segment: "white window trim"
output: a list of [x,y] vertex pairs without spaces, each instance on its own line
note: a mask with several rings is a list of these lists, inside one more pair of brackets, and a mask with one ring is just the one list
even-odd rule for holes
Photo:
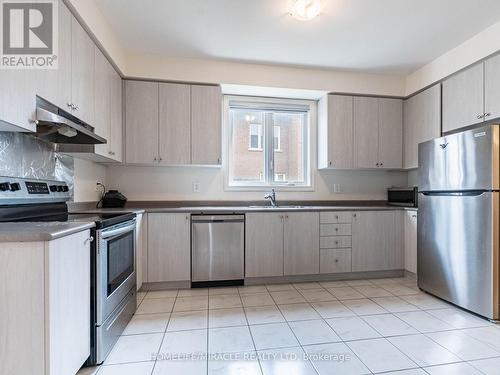
[[[281,146],[281,127],[275,125],[273,129],[273,150],[276,152],[280,152],[282,151]],[[278,134],[277,139],[278,137],[278,142],[277,148],[274,148],[274,141],[275,135],[274,137],[274,132],[276,129],[277,127],[278,131]]]
[[[253,151],[261,151],[263,150],[262,146],[263,136],[263,128],[264,128],[263,124],[250,123],[249,126],[249,139],[248,150]],[[251,147],[251,138],[252,134],[251,132],[251,128],[253,125],[258,126],[259,131],[258,132],[258,147],[254,148],[255,147]]]
[[[251,191],[255,192],[268,191],[271,187],[278,191],[295,191],[308,192],[315,191],[315,171],[317,147],[316,139],[317,133],[317,101],[301,99],[293,99],[273,98],[244,96],[224,95],[223,104],[223,124],[222,135],[223,145],[222,149],[223,155],[223,169],[224,191]],[[273,184],[267,185],[256,184],[255,187],[248,183],[244,186],[238,186],[230,185],[229,180],[229,163],[232,143],[231,138],[232,134],[229,103],[234,100],[242,100],[257,103],[269,103],[269,102],[286,105],[292,103],[309,107],[308,143],[306,156],[309,178],[308,184],[304,185]]]

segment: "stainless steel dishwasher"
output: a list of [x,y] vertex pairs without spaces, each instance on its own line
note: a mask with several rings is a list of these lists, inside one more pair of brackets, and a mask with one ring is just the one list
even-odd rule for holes
[[192,252],[192,256],[191,260],[192,264],[192,286],[237,285],[243,284],[244,274],[244,233],[245,215],[192,215],[192,241],[191,246]]

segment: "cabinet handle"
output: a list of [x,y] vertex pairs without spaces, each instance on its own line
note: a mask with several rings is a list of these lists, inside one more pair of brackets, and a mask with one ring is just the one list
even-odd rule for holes
[[489,112],[485,114],[484,117],[488,117],[491,116],[491,112],[490,114]]
[[379,163],[376,163],[377,168],[379,165]]
[[337,259],[335,259],[335,263],[338,263],[340,261]]
[[380,166],[383,166],[383,163],[380,163]]
[[413,218],[417,218],[417,216],[416,215],[412,215]]
[[220,164],[221,164],[221,160],[220,156],[217,160],[217,163]]
[[337,241],[335,241],[335,243],[337,246],[339,242]]
[[92,236],[88,237],[90,238],[85,239],[84,244],[90,243],[94,241],[94,237]]
[[69,102],[67,104],[68,107],[73,109],[73,104]]
[[337,219],[339,219],[339,216],[337,215],[334,217]]
[[154,157],[154,162],[158,161],[157,160],[157,157]]
[[75,105],[74,108],[77,112],[79,110],[79,106]]
[[338,228],[335,228],[335,231],[338,232]]
[[330,160],[329,162],[329,166],[332,166],[332,162]]
[[159,161],[161,162],[163,160],[160,156]]
[[286,220],[290,217],[288,215],[285,215],[285,220]]
[[284,220],[284,216],[282,215],[280,215],[280,218],[283,223]]
[[486,115],[482,114],[484,115],[479,115],[478,114],[477,119],[480,119],[484,117]]
[[189,216],[186,216],[186,220],[188,221],[189,220]]
[[355,214],[353,214],[354,219],[357,215]]

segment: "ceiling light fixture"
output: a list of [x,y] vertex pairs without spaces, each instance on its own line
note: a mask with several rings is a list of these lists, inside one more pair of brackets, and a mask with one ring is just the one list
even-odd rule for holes
[[307,21],[313,19],[321,13],[322,7],[321,0],[295,0],[294,4],[290,10],[290,15],[295,18],[301,21]]

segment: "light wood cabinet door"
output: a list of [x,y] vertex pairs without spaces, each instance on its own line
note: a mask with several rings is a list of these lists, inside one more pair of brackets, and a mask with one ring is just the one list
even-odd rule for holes
[[93,41],[76,19],[72,16],[72,25],[71,36],[72,40],[71,51],[72,60],[71,69],[72,102],[76,107],[72,112],[75,116],[93,126],[95,113],[94,104],[94,72],[95,46]]
[[182,281],[190,280],[190,218],[189,214],[179,213],[148,213],[148,282],[159,282]]
[[280,213],[247,213],[245,225],[245,240],[246,244],[245,249],[245,277],[260,277],[283,276],[283,236],[284,214]]
[[218,86],[211,86],[191,85],[191,163],[195,165],[217,165],[221,164],[221,140],[222,136],[221,129],[222,116],[221,112],[222,108],[222,101],[221,88]]
[[354,152],[355,166],[358,168],[376,168],[379,166],[378,153],[378,134],[379,130],[378,119],[379,113],[378,98],[368,97],[354,97]]
[[[183,84],[159,83],[159,149],[160,163],[170,165],[181,164],[190,164],[191,158],[191,86]],[[206,134],[207,137],[211,137]]]
[[403,104],[401,99],[378,98],[379,112],[378,151],[378,159],[380,167],[393,169],[402,168],[403,133]]
[[108,143],[96,146],[98,153],[107,157],[110,146],[109,143],[110,139],[111,99],[111,78],[114,71],[112,67],[102,52],[97,48],[95,48],[95,57],[94,62],[95,66],[94,79],[94,100],[95,116],[93,124],[95,133],[106,139]]
[[125,120],[126,138],[125,142],[126,162],[133,164],[149,164],[156,163],[158,159],[158,82],[133,81],[125,81]]
[[417,272],[417,211],[406,211],[405,214],[404,240],[405,264],[405,268],[406,270],[416,274]]
[[441,136],[441,84],[437,84],[424,91],[404,101],[404,169],[412,169],[418,167],[418,144]]
[[318,168],[348,169],[352,169],[354,165],[353,158],[353,96],[331,95],[327,95],[319,101],[318,108]]
[[404,268],[403,249],[403,220],[400,215],[402,211],[362,211],[353,214],[352,253],[352,272],[358,272],[388,270],[400,270]]
[[445,80],[442,85],[443,105],[442,111],[443,121],[443,132],[447,132],[482,122],[484,113],[484,63],[479,63]]
[[116,161],[121,162],[123,159],[123,88],[123,82],[119,74],[113,70],[111,74],[111,100],[110,137],[109,144],[110,158]]
[[48,318],[47,327],[48,333],[47,348],[49,367],[48,374],[76,374],[90,354],[90,265],[90,232],[87,230],[48,242],[48,257],[47,282],[46,286],[48,291]]
[[319,274],[319,212],[297,212],[295,213],[285,213],[284,238],[284,275]]
[[485,120],[489,121],[500,117],[500,55],[497,55],[488,59],[484,62],[485,76],[484,83],[485,81]]

